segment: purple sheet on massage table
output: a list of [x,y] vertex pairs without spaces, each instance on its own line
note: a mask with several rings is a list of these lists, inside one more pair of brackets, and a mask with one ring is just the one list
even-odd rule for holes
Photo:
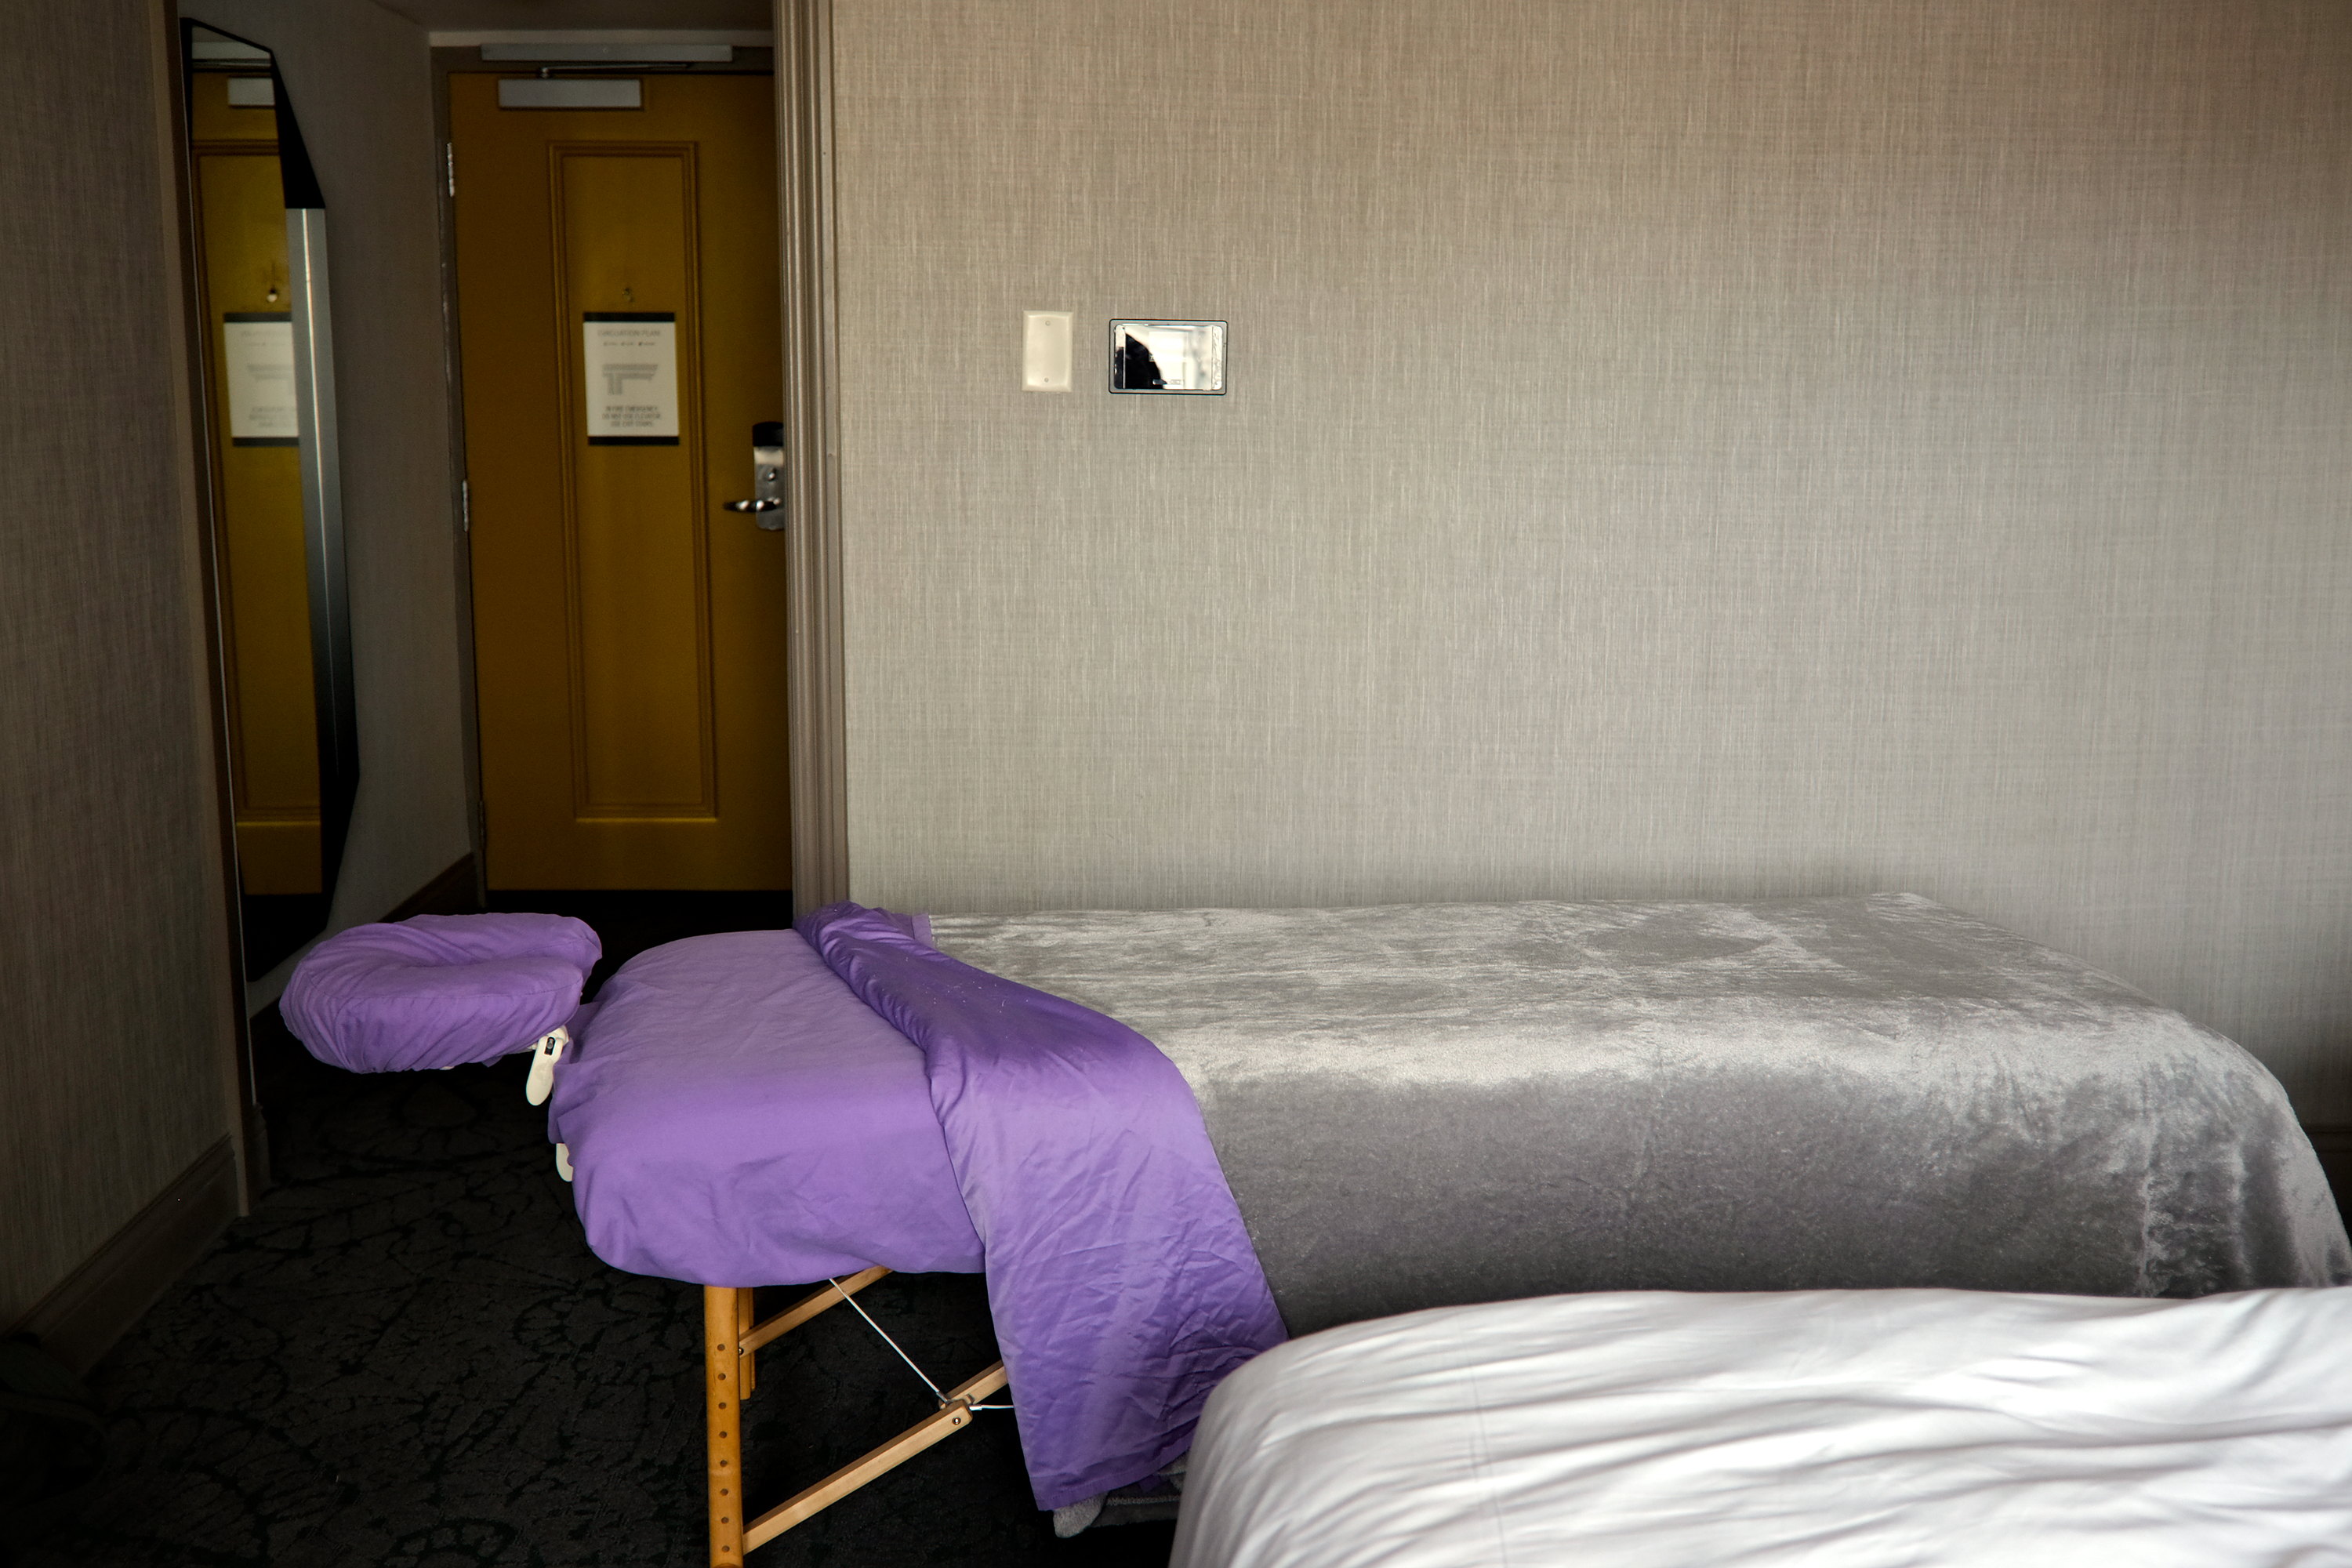
[[1053,1509],[1147,1477],[1184,1451],[1202,1405],[1222,1376],[1285,1333],[1188,1086],[1156,1047],[1103,1015],[975,970],[929,947],[908,920],[840,905],[809,923],[835,967],[793,931],[755,931],[692,939],[641,953],[608,980],[556,1078],[550,1133],[570,1146],[578,1206],[593,1250],[619,1268],[724,1287],[813,1281],[877,1264],[914,1272],[988,1268],[991,1302],[1039,1505]]
[[1018,1416],[1026,1464],[1039,1507],[1053,1510],[1148,1477],[1186,1451],[1203,1403],[1227,1373],[1286,1338],[1282,1321],[1187,1082],[1151,1042],[1108,1016],[975,968],[934,949],[889,914],[843,902],[802,919],[798,929],[859,997],[920,1047],[950,1163],[985,1249],[991,1310]]
[[904,1271],[978,1272],[982,1259],[927,1089],[923,1053],[858,999],[795,932],[766,930],[688,939],[641,953],[611,976],[556,1076],[550,1135],[568,1143],[575,1173],[575,1201],[592,1248],[609,1264],[635,1272],[729,1287],[810,1282],[879,1265]]

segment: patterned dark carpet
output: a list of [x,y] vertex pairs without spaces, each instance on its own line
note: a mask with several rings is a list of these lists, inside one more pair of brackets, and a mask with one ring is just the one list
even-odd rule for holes
[[[285,1033],[273,1008],[257,1020],[257,1050],[273,1142],[274,1186],[90,1376],[111,1415],[109,1465],[96,1495],[73,1520],[19,1553],[19,1568],[688,1568],[705,1563],[698,1289],[607,1269],[586,1250],[545,1140],[543,1114],[522,1100],[523,1058],[440,1073],[354,1077],[313,1062]],[[1138,1524],[1058,1542],[1028,1495],[1011,1416],[992,1415],[751,1555],[752,1566],[937,1564],[1155,1565],[1166,1563],[1172,1525]],[[750,1498],[764,1508],[927,1414],[929,1397],[851,1312],[835,1310],[761,1352],[759,1390],[748,1403]],[[983,1367],[995,1354],[977,1277],[891,1276],[859,1298],[943,1383]],[[517,895],[509,902],[582,914],[598,927],[613,962],[659,940],[777,920],[740,898]]]

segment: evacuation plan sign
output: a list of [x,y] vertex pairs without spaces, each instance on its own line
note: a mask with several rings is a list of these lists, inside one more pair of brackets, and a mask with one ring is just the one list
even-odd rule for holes
[[232,445],[297,447],[299,440],[295,355],[289,313],[232,312],[225,315],[223,368]]
[[674,313],[583,313],[584,359],[583,389],[587,437],[591,445],[677,445],[680,435],[677,393],[676,322]]

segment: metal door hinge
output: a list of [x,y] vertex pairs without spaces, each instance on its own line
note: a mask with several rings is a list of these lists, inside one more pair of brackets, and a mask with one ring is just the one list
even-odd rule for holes
[[470,491],[469,481],[461,479],[460,487],[460,511],[461,531],[470,534]]
[[454,142],[446,142],[445,147],[445,154],[446,191],[448,196],[454,200],[456,188]]

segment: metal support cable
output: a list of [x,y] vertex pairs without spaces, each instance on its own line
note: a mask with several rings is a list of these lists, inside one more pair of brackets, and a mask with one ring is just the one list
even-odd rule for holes
[[867,1313],[852,1294],[843,1289],[837,1279],[828,1280],[841,1296],[925,1384],[943,1407],[949,1402],[944,1393],[884,1329]]

